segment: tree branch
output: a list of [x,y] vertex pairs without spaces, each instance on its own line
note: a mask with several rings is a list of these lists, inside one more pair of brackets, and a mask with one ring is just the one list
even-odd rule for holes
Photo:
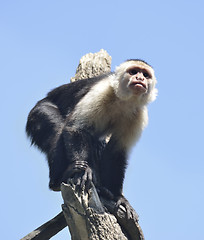
[[67,226],[66,220],[65,220],[63,212],[60,212],[59,214],[52,219],[47,222],[36,229],[21,239],[22,240],[44,240],[49,239],[55,235],[60,231]]

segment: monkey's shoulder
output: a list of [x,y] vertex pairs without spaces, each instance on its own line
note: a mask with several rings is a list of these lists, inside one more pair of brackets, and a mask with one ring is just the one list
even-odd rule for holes
[[107,77],[113,73],[109,73],[107,74],[101,75],[97,77],[85,79],[83,79],[70,83],[62,85],[50,91],[45,99],[57,105],[62,114],[65,115],[69,112],[72,111],[76,104],[89,92],[91,88],[102,80]]
[[108,74],[101,75],[97,77],[84,79],[78,80],[74,82],[62,85],[50,91],[47,95],[48,98],[51,99],[64,98],[72,96],[75,97],[81,97],[87,93],[90,89],[93,86],[102,80],[110,75],[112,73],[108,73]]

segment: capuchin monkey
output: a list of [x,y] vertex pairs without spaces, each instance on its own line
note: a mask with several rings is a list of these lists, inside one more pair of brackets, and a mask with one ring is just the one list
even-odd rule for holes
[[122,190],[128,154],[133,144],[137,142],[147,124],[148,120],[147,104],[155,100],[157,93],[157,89],[155,88],[156,80],[153,68],[144,61],[137,59],[130,59],[115,68],[115,72],[89,79],[85,79],[64,85],[57,88],[48,93],[47,97],[38,102],[29,114],[26,129],[27,134],[30,138],[32,143],[36,145],[40,150],[46,154],[48,160],[50,181],[49,188],[55,191],[59,191],[62,182],[66,183],[70,179],[74,180],[75,184],[82,189],[88,189],[92,181],[100,192],[110,193],[106,195],[113,196],[120,204],[123,197]]

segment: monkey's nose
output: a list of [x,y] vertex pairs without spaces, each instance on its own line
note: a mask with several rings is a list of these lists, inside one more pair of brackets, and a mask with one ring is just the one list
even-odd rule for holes
[[137,73],[136,78],[138,80],[144,80],[144,77],[142,73]]

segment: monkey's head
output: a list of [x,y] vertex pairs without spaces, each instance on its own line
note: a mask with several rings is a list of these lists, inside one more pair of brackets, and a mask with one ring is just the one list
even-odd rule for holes
[[148,64],[145,62],[141,60],[136,59],[134,59],[128,60],[117,67],[116,68],[115,73],[115,77],[112,78],[111,83],[117,96],[122,100],[127,100],[131,98],[136,99],[142,104],[146,104],[155,100],[157,95],[157,89],[155,88],[156,82],[156,80],[153,68]]

